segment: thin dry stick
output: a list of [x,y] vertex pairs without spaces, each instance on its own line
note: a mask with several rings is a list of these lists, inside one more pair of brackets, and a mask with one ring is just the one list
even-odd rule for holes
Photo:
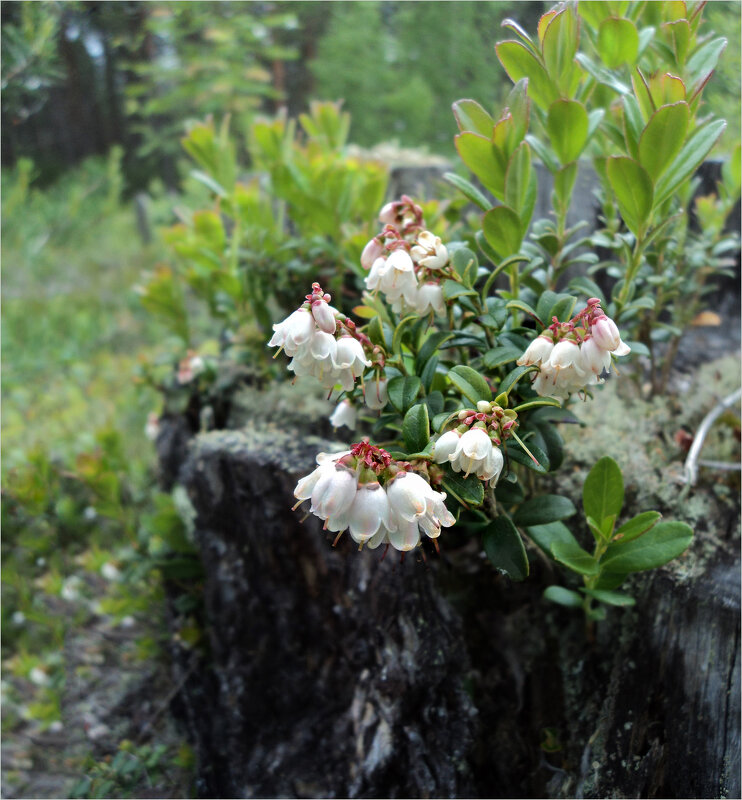
[[699,456],[706,437],[714,422],[723,412],[739,401],[742,394],[742,389],[738,389],[730,395],[725,398],[706,415],[698,429],[690,449],[684,465],[685,480],[688,486],[694,486],[698,475]]

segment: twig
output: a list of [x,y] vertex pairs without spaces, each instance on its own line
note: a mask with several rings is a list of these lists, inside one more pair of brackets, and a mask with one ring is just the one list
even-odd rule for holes
[[730,395],[725,398],[708,413],[701,423],[695,436],[684,465],[684,475],[686,484],[690,487],[695,485],[698,474],[699,456],[706,437],[714,422],[723,412],[737,403],[742,395],[742,389],[738,389]]

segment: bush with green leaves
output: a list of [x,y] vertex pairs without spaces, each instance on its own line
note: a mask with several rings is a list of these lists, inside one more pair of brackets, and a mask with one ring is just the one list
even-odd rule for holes
[[[167,325],[176,338],[174,348],[178,358],[197,356],[208,365],[222,354],[236,361],[254,361],[276,313],[288,310],[311,276],[318,276],[337,293],[342,293],[350,275],[362,273],[357,259],[369,233],[369,221],[383,200],[388,182],[388,168],[377,161],[351,157],[344,153],[350,118],[336,103],[316,103],[296,122],[285,117],[255,121],[249,128],[247,146],[253,173],[243,174],[227,118],[218,128],[211,120],[193,127],[182,143],[197,165],[190,176],[212,192],[212,206],[193,211],[177,208],[181,222],[165,231],[164,237],[175,259],[171,265],[161,265],[138,286],[141,303]],[[163,368],[146,373],[160,386],[168,379],[171,392],[189,381],[173,381],[168,354]],[[218,343],[215,338],[214,321],[219,325]]]
[[[602,619],[606,605],[631,605],[633,598],[616,590],[631,573],[658,567],[684,553],[693,535],[688,524],[662,520],[654,510],[623,519],[623,476],[611,458],[601,459],[587,477],[583,492],[584,523],[595,539],[590,553],[563,523],[577,512],[570,498],[539,491],[533,477],[557,471],[564,457],[559,425],[572,420],[568,405],[578,398],[600,402],[600,388],[616,358],[639,352],[662,364],[654,347],[669,325],[688,324],[710,276],[735,244],[721,230],[739,192],[738,155],[726,166],[718,198],[695,201],[696,214],[707,224],[696,245],[718,258],[705,260],[686,246],[694,173],[723,132],[724,122],[702,115],[702,94],[725,44],[723,39],[700,35],[702,4],[561,3],[543,15],[533,37],[511,19],[502,23],[515,37],[496,44],[497,56],[514,84],[505,109],[493,115],[471,98],[454,102],[458,153],[479,184],[453,173],[447,179],[484,212],[480,229],[466,241],[442,241],[434,226],[427,227],[422,208],[406,197],[384,206],[378,218],[384,228],[368,242],[361,256],[367,290],[350,318],[337,309],[318,281],[294,313],[275,326],[271,343],[291,358],[288,368],[298,377],[311,376],[341,401],[330,419],[336,427],[364,425],[369,435],[340,452],[318,454],[316,469],[297,483],[295,494],[338,540],[346,530],[360,548],[393,547],[405,554],[428,540],[457,541],[452,526],[480,536],[492,565],[519,581],[530,571],[522,534],[585,582],[580,592],[551,586],[545,597],[564,605],[582,607],[590,619]],[[566,225],[578,170],[590,156],[601,186],[601,230]],[[537,160],[553,177],[552,207],[548,218],[533,220],[538,189]],[[601,270],[614,282],[605,293],[591,277]],[[608,263],[592,252],[598,245],[614,252]]]
[[[485,211],[479,243],[497,260],[519,251],[529,257],[518,296],[532,307],[535,293],[561,285],[569,267],[588,267],[566,284],[570,291],[600,297],[608,314],[629,332],[635,352],[651,357],[653,391],[663,390],[682,332],[699,310],[711,278],[729,269],[729,252],[738,249],[738,238],[723,233],[724,223],[740,194],[739,145],[725,166],[716,199],[694,200],[694,174],[719,139],[727,123],[707,113],[702,95],[726,46],[726,39],[702,29],[703,3],[582,3],[555,7],[541,18],[535,38],[510,19],[502,23],[514,36],[495,45],[498,57],[515,86],[502,117],[494,117],[473,100],[460,100],[454,107],[460,131],[455,143],[464,162],[500,204],[493,208],[491,200],[458,175],[451,180]],[[589,157],[600,182],[601,228],[591,232],[585,223],[565,228],[580,163],[584,166]],[[535,220],[527,238],[537,189],[533,161],[538,159],[553,176],[553,219]],[[701,234],[689,228],[694,208],[701,211]],[[592,278],[598,274],[610,289],[605,294]],[[599,248],[611,255],[603,260],[593,251]]]

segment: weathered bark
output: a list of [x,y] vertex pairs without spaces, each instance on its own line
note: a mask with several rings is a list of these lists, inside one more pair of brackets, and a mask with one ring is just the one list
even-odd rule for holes
[[199,790],[202,796],[503,797],[739,797],[739,573],[735,511],[719,517],[714,538],[698,537],[693,547],[703,549],[704,574],[700,579],[686,580],[679,571],[661,570],[634,579],[636,610],[612,610],[589,642],[581,615],[544,603],[540,592],[555,579],[547,560],[534,556],[530,580],[518,586],[495,574],[482,558],[478,543],[453,529],[443,537],[444,557],[399,559],[398,553],[357,552],[346,536],[335,550],[312,516],[303,523],[290,509],[295,479],[310,470],[321,441],[303,444],[269,428],[261,433],[248,427],[242,432],[211,433],[195,438],[180,477],[196,510],[196,534],[206,573],[204,595],[210,654],[198,664],[190,651],[176,651],[176,679],[184,685],[177,704],[199,753]]
[[210,671],[216,681],[198,696],[184,702],[200,706],[189,721],[201,758],[201,788],[203,795],[223,797],[290,796],[469,796],[473,788],[466,755],[472,747],[474,707],[462,684],[468,670],[461,621],[436,588],[433,573],[411,558],[406,562],[349,552],[348,543],[335,552],[312,517],[302,525],[290,508],[295,476],[275,460],[266,440],[258,449],[242,434],[220,432],[199,437],[181,477],[197,510],[197,535],[205,570],[205,606],[210,628]]

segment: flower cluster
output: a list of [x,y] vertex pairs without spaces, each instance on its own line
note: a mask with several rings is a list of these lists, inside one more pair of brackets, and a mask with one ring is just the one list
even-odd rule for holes
[[397,550],[410,551],[420,543],[421,531],[434,540],[440,535],[442,527],[450,527],[456,521],[444,504],[446,494],[434,490],[422,476],[412,471],[408,463],[394,461],[386,451],[363,441],[352,446],[350,450],[329,454],[320,453],[317,457],[318,468],[298,482],[294,494],[299,503],[310,499],[310,511],[324,521],[325,529],[338,533],[338,537],[347,529],[355,542],[373,549],[382,544],[390,544]]
[[446,269],[449,263],[448,250],[439,237],[424,229],[422,210],[407,197],[403,195],[402,200],[387,204],[381,211],[378,219],[385,224],[383,231],[367,243],[361,257],[361,265],[370,272],[365,281],[368,291],[382,291],[393,310],[398,313],[405,307],[422,315],[431,311],[438,314],[446,312],[441,285],[442,279],[447,276]]
[[329,305],[331,297],[322,290],[318,283],[313,283],[311,294],[306,296],[306,302],[283,321],[273,326],[274,334],[268,344],[279,347],[277,354],[283,349],[292,359],[287,367],[298,376],[313,375],[325,388],[332,389],[338,382],[345,391],[352,391],[355,381],[371,363],[366,357],[361,335],[356,330],[352,321],[346,319],[335,309]]
[[620,356],[628,354],[631,349],[622,341],[616,323],[605,315],[597,298],[591,298],[584,309],[568,322],[559,322],[555,316],[551,325],[534,340],[516,363],[522,366],[538,365],[539,371],[531,385],[540,396],[551,396],[565,400],[569,394],[603,382],[602,373],[611,369],[611,355]]
[[505,439],[514,432],[517,416],[515,412],[486,401],[480,401],[477,405],[477,409],[464,409],[458,415],[460,425],[456,428],[443,433],[434,446],[433,457],[437,463],[450,463],[453,470],[457,472],[464,472],[466,476],[473,473],[483,481],[489,481],[491,487],[495,487],[504,465],[504,459],[500,446]]

